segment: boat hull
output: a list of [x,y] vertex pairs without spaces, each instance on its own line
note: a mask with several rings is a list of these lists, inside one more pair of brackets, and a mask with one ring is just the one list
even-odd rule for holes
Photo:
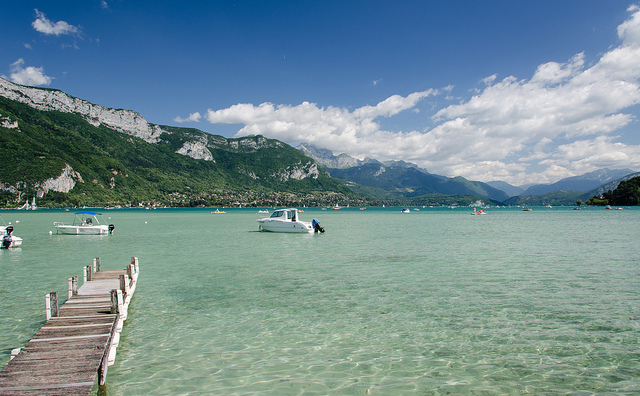
[[62,225],[55,225],[55,227],[59,233],[70,235],[105,235],[109,233],[107,225],[91,226],[84,226]]
[[266,219],[263,221],[258,220],[259,224],[259,229],[262,231],[274,232],[287,233],[313,233],[313,228],[310,223],[297,221],[298,222],[284,221],[269,221],[269,219]]
[[[11,236],[11,244],[7,247],[10,248],[17,248],[21,246],[22,242],[22,238],[14,236]],[[0,243],[4,242],[0,237]],[[4,248],[4,243],[2,246],[3,250]]]

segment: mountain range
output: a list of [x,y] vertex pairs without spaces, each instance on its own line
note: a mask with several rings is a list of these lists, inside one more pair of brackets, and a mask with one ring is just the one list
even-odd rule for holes
[[351,182],[351,186],[360,185],[382,190],[388,193],[388,197],[421,198],[428,194],[473,195],[504,203],[516,205],[520,204],[537,205],[549,204],[556,205],[572,205],[579,199],[586,200],[594,196],[616,188],[621,181],[630,179],[638,174],[629,169],[610,170],[605,168],[579,176],[566,178],[551,184],[541,184],[519,187],[500,181],[494,181],[485,183],[468,180],[462,177],[449,178],[431,173],[415,164],[402,161],[381,162],[370,158],[359,160],[346,154],[334,155],[331,151],[306,144],[301,144],[297,148],[326,167],[332,176]]
[[604,184],[624,177],[635,172],[630,169],[615,169],[613,170],[606,168],[590,172],[577,176],[565,178],[550,184],[540,184],[532,185],[517,194],[511,195],[542,195],[556,191],[574,191],[587,192],[596,188]]
[[553,195],[553,205],[575,203],[575,198],[590,188],[600,188],[633,172],[629,169],[619,170],[606,169],[546,185],[529,186],[526,190],[503,182],[484,183],[459,177],[451,178],[430,173],[417,165],[403,161],[382,162],[369,158],[359,160],[346,154],[334,155],[331,151],[309,145],[301,145],[296,149],[278,140],[255,136],[232,139],[194,129],[150,124],[136,111],[106,108],[72,96],[58,90],[22,86],[0,78],[0,156],[3,160],[3,171],[0,175],[0,205],[12,207],[35,195],[46,206],[117,205],[220,206],[229,205],[274,205],[379,204],[383,203],[400,205],[500,203],[549,199],[548,194]]

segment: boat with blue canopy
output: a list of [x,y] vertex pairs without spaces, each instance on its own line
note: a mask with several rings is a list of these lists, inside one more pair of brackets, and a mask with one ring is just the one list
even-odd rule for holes
[[93,212],[76,212],[74,220],[72,224],[60,222],[54,222],[53,225],[57,229],[57,233],[72,235],[104,235],[112,233],[115,227],[113,224],[108,224],[101,213]]

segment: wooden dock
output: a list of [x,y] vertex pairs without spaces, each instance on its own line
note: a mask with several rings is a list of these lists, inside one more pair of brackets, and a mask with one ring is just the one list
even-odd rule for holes
[[56,291],[45,296],[47,322],[23,348],[13,350],[11,361],[0,372],[0,395],[90,395],[97,378],[99,386],[105,384],[107,369],[114,361],[120,332],[127,317],[128,306],[135,289],[139,270],[137,258],[133,257],[126,270],[116,271],[100,271],[100,258],[95,259],[91,265],[84,268],[84,282],[79,289],[77,277],[69,278],[69,299],[59,308]]

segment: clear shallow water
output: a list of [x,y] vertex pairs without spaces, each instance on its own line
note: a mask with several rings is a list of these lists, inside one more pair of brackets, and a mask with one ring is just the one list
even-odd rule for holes
[[81,275],[81,267],[100,255],[104,269],[122,269],[133,255],[140,259],[141,276],[121,339],[115,366],[110,367],[107,382],[109,395],[244,394],[381,394],[638,394],[640,385],[640,210],[536,208],[531,213],[514,209],[490,209],[487,216],[470,216],[471,209],[428,208],[402,215],[399,208],[352,210],[306,209],[303,219],[319,218],[327,233],[320,235],[294,235],[257,232],[255,209],[228,209],[226,215],[210,215],[211,209],[186,210],[104,211],[116,226],[114,235],[101,237],[49,236],[53,221],[72,220],[69,211],[0,212],[6,222],[20,220],[14,233],[24,239],[22,250],[0,251],[0,354],[0,365],[6,365],[11,348],[23,346],[44,322],[43,295],[55,289],[65,296],[68,276]]

